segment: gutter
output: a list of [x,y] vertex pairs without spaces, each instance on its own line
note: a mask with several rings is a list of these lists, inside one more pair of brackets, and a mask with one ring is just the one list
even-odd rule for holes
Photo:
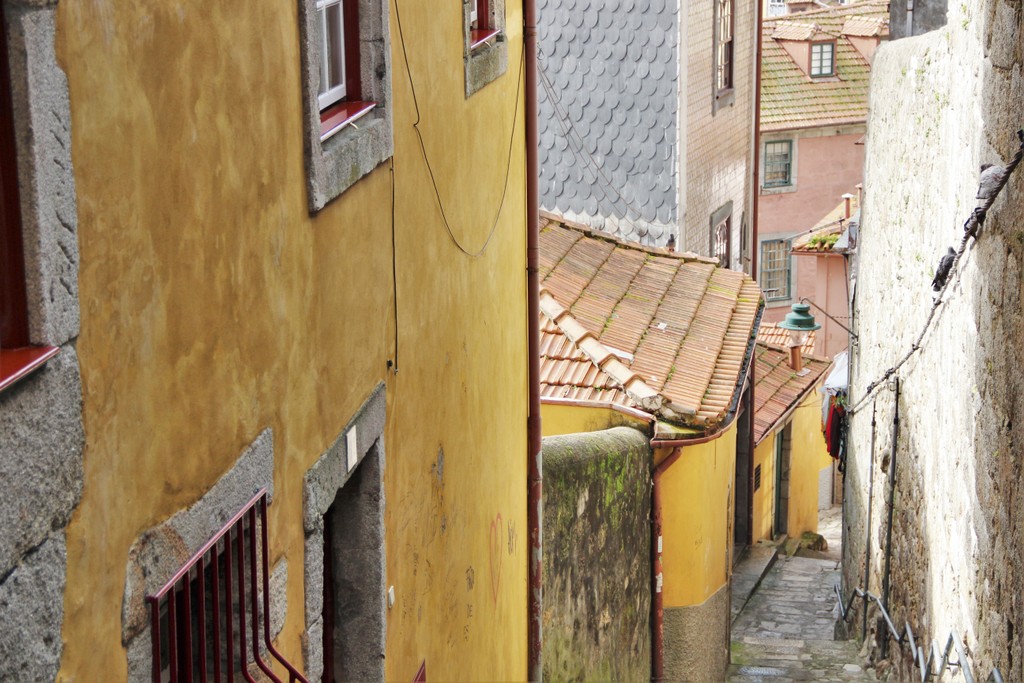
[[529,396],[527,431],[528,447],[528,489],[527,518],[529,542],[528,561],[528,621],[527,625],[528,651],[528,681],[538,682],[542,680],[542,557],[542,440],[539,384],[540,372],[539,237],[538,103],[537,96],[537,17],[536,0],[523,0],[524,28],[524,52],[526,187],[528,331],[528,374]]
[[[682,456],[684,447],[704,444],[716,439],[731,427],[738,415],[738,407],[745,383],[749,380],[752,396],[754,381],[754,349],[756,345],[756,331],[759,326],[765,306],[762,298],[752,329],[752,336],[748,343],[743,366],[734,391],[732,403],[725,419],[713,433],[687,439],[667,440],[650,439],[651,449],[669,447],[673,448],[672,453],[654,469],[652,477],[652,510],[653,526],[652,561],[652,581],[654,588],[652,599],[652,681],[664,681],[664,622],[662,554],[663,525],[661,476]],[[751,426],[749,438],[753,442],[753,416],[751,415]],[[753,447],[749,458],[753,463]],[[727,543],[731,545],[732,539],[727,539]]]

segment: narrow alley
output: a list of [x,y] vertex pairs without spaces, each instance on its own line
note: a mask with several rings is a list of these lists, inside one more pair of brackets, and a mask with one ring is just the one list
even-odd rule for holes
[[822,512],[820,529],[828,544],[827,550],[819,552],[800,550],[791,555],[767,546],[755,546],[737,567],[733,591],[732,660],[728,680],[733,682],[776,681],[876,681],[872,671],[865,669],[859,659],[856,641],[837,641],[833,639],[836,605],[832,586],[840,579],[841,533],[840,507]]

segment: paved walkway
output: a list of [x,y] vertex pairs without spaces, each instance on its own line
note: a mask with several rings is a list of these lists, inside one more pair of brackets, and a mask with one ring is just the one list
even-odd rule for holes
[[732,663],[728,680],[736,682],[771,681],[875,681],[873,672],[863,669],[857,655],[856,641],[834,641],[833,634],[837,610],[832,586],[839,580],[838,559],[838,538],[833,528],[835,513],[830,511],[823,516],[822,532],[830,544],[828,551],[809,557],[779,555],[754,590],[734,621],[732,632]]

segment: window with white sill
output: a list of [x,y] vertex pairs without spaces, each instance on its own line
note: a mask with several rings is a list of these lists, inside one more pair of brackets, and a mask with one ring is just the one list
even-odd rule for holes
[[462,0],[462,13],[464,45],[465,95],[469,97],[505,73],[508,65],[508,50],[505,29],[505,0]]
[[391,156],[393,151],[389,20],[389,0],[300,0],[306,169],[310,212],[316,212]]

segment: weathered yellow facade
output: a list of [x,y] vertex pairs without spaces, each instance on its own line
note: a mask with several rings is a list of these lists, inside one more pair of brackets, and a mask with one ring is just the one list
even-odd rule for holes
[[648,432],[650,419],[644,419],[632,412],[620,411],[610,406],[583,405],[562,403],[542,402],[542,428],[543,436],[564,435],[568,434],[594,432],[620,426],[628,426]]
[[664,601],[665,608],[699,605],[726,585],[732,568],[733,484],[735,475],[737,426],[734,422],[716,438],[703,444],[683,447],[681,457],[664,472],[661,479],[662,490]]
[[782,431],[788,424],[790,431],[790,470],[787,527],[787,536],[798,537],[805,532],[818,532],[819,478],[823,469],[831,468],[833,461],[827,451],[821,428],[821,394],[816,389],[805,396],[786,424],[780,425],[755,447],[754,466],[761,466],[761,487],[753,493],[753,540],[772,539],[774,530],[776,492],[776,440],[782,438]]
[[273,428],[275,497],[270,510],[271,562],[288,558],[287,615],[278,646],[300,669],[303,620],[302,478],[379,382],[386,382],[386,583],[395,588],[395,606],[387,612],[386,677],[410,681],[424,660],[431,680],[524,680],[527,662],[526,398],[527,394],[524,149],[519,57],[522,52],[521,3],[505,3],[510,66],[505,74],[470,98],[464,96],[462,9],[458,4],[402,0],[400,12],[423,120],[419,123],[451,230],[473,252],[486,244],[502,196],[511,138],[507,194],[491,241],[478,259],[459,252],[446,231],[412,125],[415,117],[393,1],[390,18],[394,120],[393,174],[386,162],[311,217],[304,174],[299,32],[296,3],[229,3],[222,0],[175,0],[156,4],[60,1],[57,17],[57,52],[69,82],[79,214],[81,333],[78,343],[84,396],[84,493],[67,532],[68,571],[60,681],[123,681],[127,675],[120,624],[127,552],[140,533],[198,500],[262,429]]

